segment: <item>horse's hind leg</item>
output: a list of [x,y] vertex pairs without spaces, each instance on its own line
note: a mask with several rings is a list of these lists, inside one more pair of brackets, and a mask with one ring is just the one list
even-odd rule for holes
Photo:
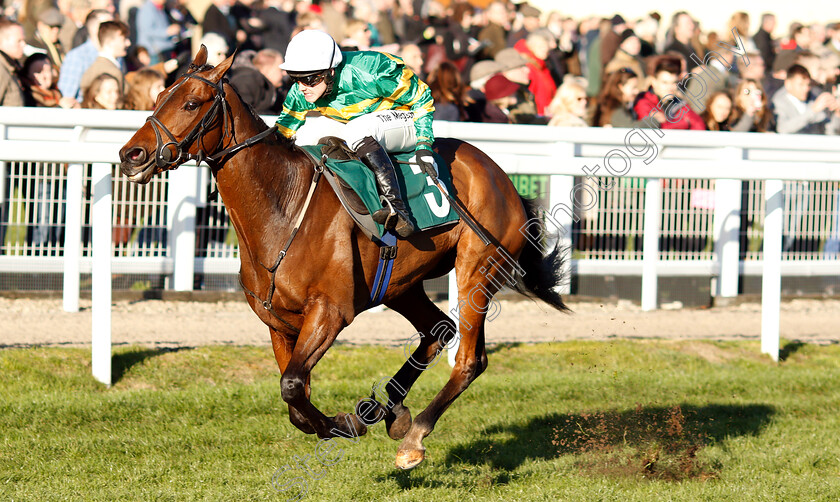
[[436,359],[442,348],[451,340],[455,333],[453,321],[442,312],[428,297],[423,288],[422,283],[418,283],[401,296],[388,302],[388,306],[408,319],[420,335],[419,345],[398,371],[388,382],[385,387],[388,397],[387,413],[385,419],[387,432],[392,439],[402,439],[411,425],[411,416],[409,410],[403,403],[405,397],[422,372],[438,363]]
[[[449,380],[428,406],[414,420],[408,432],[399,447],[396,460],[396,466],[403,469],[410,469],[422,462],[425,457],[425,450],[421,441],[432,432],[436,423],[443,413],[471,383],[483,372],[487,365],[485,346],[484,323],[492,295],[498,290],[488,277],[481,275],[478,269],[482,266],[475,263],[465,264],[460,268],[456,262],[460,308],[459,314],[461,338],[455,364]],[[479,284],[487,294],[472,294]]]

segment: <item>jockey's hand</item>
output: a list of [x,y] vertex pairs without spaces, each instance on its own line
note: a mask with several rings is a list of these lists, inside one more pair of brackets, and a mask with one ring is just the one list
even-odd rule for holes
[[438,176],[436,163],[433,156],[432,151],[426,148],[417,148],[415,155],[416,162],[422,171],[431,177],[433,181],[437,180]]

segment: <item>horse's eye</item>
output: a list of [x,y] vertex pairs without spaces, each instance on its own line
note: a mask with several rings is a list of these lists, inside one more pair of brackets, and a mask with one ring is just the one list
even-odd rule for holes
[[199,106],[199,103],[198,103],[194,101],[189,101],[185,103],[184,108],[185,110],[190,111],[196,110]]

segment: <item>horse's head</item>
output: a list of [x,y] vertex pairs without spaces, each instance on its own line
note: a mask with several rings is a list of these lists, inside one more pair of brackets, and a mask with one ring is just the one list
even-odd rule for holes
[[174,169],[190,159],[202,160],[219,149],[223,142],[229,118],[229,111],[224,89],[224,75],[231,66],[233,55],[215,67],[206,66],[207,49],[202,45],[187,73],[159,95],[154,112],[146,122],[120,150],[121,171],[130,181],[142,184],[148,183],[154,174]]

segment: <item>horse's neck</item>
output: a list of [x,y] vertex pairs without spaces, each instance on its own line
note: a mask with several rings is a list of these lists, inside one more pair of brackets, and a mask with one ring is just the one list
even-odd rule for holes
[[[288,236],[302,207],[311,176],[304,174],[307,162],[302,153],[270,139],[242,150],[229,159],[215,174],[218,189],[239,239],[242,251],[249,253],[265,265],[271,264]],[[252,136],[259,131],[251,131]]]

